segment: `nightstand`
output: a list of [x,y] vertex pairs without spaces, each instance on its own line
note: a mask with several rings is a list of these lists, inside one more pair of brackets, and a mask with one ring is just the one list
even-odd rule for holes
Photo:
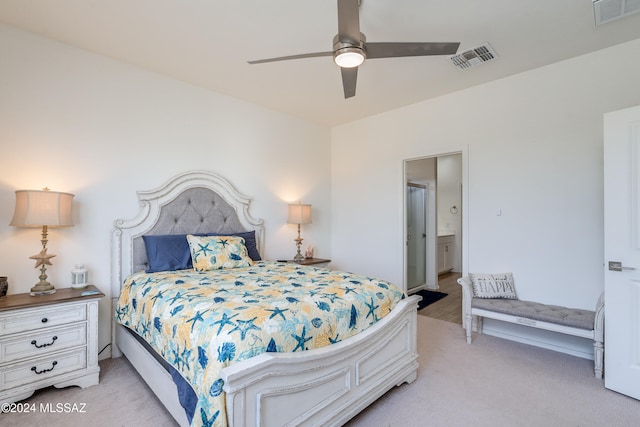
[[321,268],[328,268],[329,264],[332,261],[328,259],[310,258],[306,258],[303,260],[298,262],[291,260],[286,261],[289,262],[294,262],[301,265],[310,266]]
[[[0,299],[0,403],[9,403],[24,399],[33,394],[35,390],[53,385],[58,388],[74,385],[84,388],[99,383],[98,350],[98,301],[105,295],[93,286],[77,290],[69,288],[59,289],[52,295],[31,296],[27,293],[10,295]],[[96,294],[82,296],[85,291],[97,291]]]

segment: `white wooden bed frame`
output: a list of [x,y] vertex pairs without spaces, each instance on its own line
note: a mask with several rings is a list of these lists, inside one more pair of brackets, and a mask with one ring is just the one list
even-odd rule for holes
[[[362,333],[330,346],[298,353],[266,353],[228,367],[220,372],[225,386],[228,425],[233,427],[256,426],[322,425],[342,425],[393,387],[414,381],[417,375],[416,329],[418,296],[403,299],[391,313]],[[256,230],[258,249],[262,252],[264,237],[263,221],[252,218],[249,212],[250,199],[237,192],[229,182],[217,175],[206,171],[194,171],[177,175],[157,190],[137,192],[141,208],[139,213],[133,220],[115,220],[111,241],[112,262],[111,269],[111,291],[114,309],[124,279],[133,272],[133,239],[150,231],[159,218],[161,208],[172,201],[185,190],[196,187],[210,188],[234,208],[246,230]],[[124,354],[171,414],[182,427],[188,425],[186,414],[178,400],[177,389],[170,375],[154,357],[122,326],[113,322],[113,358]]]

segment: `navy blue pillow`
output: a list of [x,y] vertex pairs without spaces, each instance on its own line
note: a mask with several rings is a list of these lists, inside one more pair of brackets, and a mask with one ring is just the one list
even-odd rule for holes
[[191,268],[192,264],[190,249],[185,234],[180,235],[146,235],[142,236],[145,244],[149,268],[145,272],[150,273],[162,271],[170,271]]
[[[188,269],[193,267],[192,262],[190,249],[186,238],[186,234],[179,234],[175,235],[146,235],[142,236],[145,244],[149,268],[145,271],[148,273]],[[260,261],[261,257],[257,248],[257,244],[255,236],[255,231],[232,233],[222,233],[192,234],[195,235],[219,236],[226,235],[244,237],[249,257],[254,261]]]

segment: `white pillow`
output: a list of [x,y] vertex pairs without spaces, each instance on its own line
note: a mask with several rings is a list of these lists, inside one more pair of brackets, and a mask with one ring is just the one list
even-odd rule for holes
[[514,274],[510,273],[490,274],[469,274],[472,284],[474,297],[481,298],[494,298],[517,299],[513,275]]

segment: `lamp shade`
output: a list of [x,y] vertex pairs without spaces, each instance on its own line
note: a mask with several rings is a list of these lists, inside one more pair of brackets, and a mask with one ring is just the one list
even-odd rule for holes
[[299,204],[288,204],[288,218],[287,223],[292,224],[306,224],[311,223],[311,205],[298,203]]
[[68,227],[73,226],[72,217],[72,204],[73,194],[46,190],[16,190],[16,202],[14,215],[10,225],[20,227],[40,227],[44,226],[53,227]]

